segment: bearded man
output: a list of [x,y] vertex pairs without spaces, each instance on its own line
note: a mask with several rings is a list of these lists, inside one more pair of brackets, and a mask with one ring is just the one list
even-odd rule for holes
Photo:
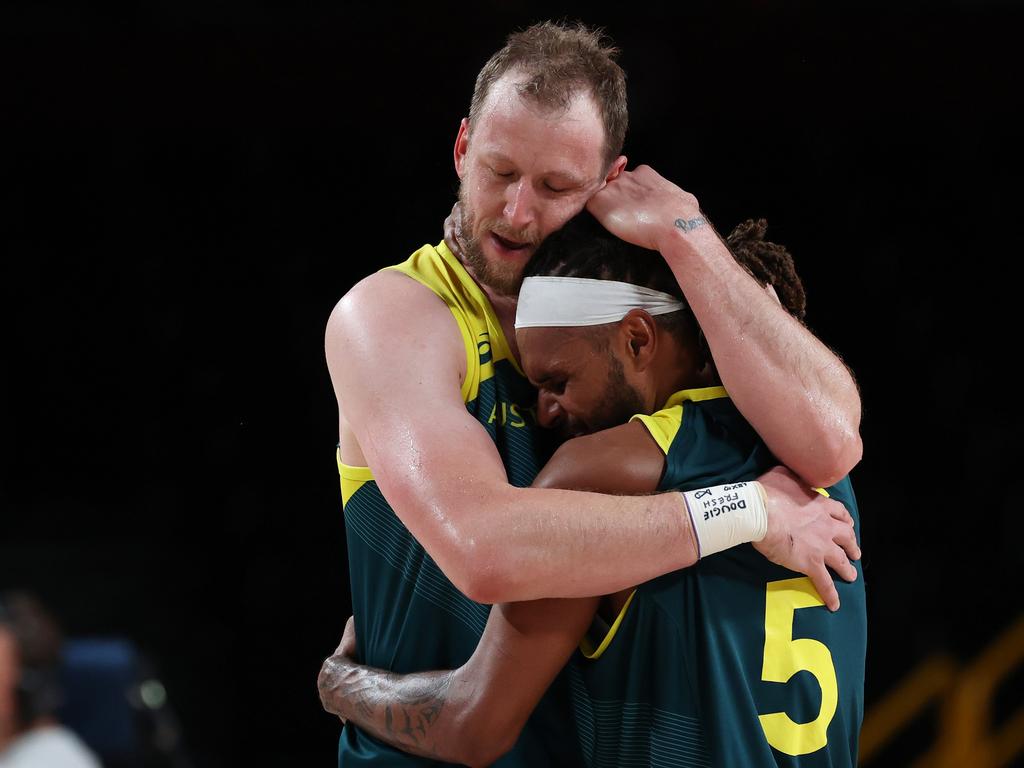
[[[766,558],[811,577],[828,607],[838,608],[838,595],[826,566],[851,579],[856,572],[847,557],[859,557],[850,517],[842,505],[823,498],[809,500],[805,487],[835,484],[860,459],[859,395],[846,367],[739,267],[701,213],[695,198],[643,166],[629,173],[621,153],[627,122],[624,75],[599,35],[583,27],[544,23],[512,36],[479,73],[468,117],[459,126],[453,154],[461,190],[443,241],[361,281],[339,302],[328,323],[325,349],[339,408],[339,461],[359,659],[373,667],[396,672],[456,668],[471,656],[487,622],[488,603],[610,594],[695,563],[702,546],[678,491],[632,498],[528,486],[548,456],[537,424],[536,393],[520,369],[513,325],[522,272],[538,244],[586,206],[615,235],[663,254],[713,350],[721,379],[739,409],[776,457],[796,474],[774,471],[760,478],[767,502],[758,521],[731,525],[726,547],[753,541]],[[565,734],[568,705],[557,680],[501,764],[570,765],[579,760]],[[418,765],[422,762],[348,725],[340,744],[340,764]]]

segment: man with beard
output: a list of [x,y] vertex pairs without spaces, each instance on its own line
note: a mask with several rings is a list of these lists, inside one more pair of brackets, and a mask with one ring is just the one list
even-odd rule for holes
[[[470,656],[488,619],[485,603],[609,593],[694,563],[701,545],[678,492],[633,499],[528,487],[547,456],[536,428],[535,393],[519,367],[512,328],[522,270],[539,243],[587,205],[617,235],[642,220],[681,284],[719,362],[722,380],[775,455],[810,485],[829,485],[860,459],[859,399],[850,374],[833,354],[769,299],[738,266],[701,214],[695,199],[645,167],[627,173],[621,151],[626,125],[624,75],[599,37],[587,29],[544,23],[512,36],[478,75],[469,117],[461,122],[453,157],[462,187],[442,243],[417,250],[406,262],[364,279],[339,302],[327,326],[326,353],[339,407],[339,464],[345,513],[352,599],[362,661],[395,672],[457,667]],[[826,565],[854,574],[846,556],[859,557],[844,507],[824,499],[809,503],[792,474],[773,472],[761,478],[768,499],[758,520],[733,527],[725,547],[753,540],[768,558],[810,575],[831,608],[839,605]],[[573,756],[559,753],[565,721],[556,686],[550,701],[542,704],[507,759],[526,764],[572,764]],[[340,748],[342,763],[408,764],[411,759],[355,728],[345,728]],[[660,210],[643,209],[644,199],[660,199]],[[648,197],[655,186],[671,193]]]
[[[544,600],[496,606],[474,655],[460,669],[399,676],[356,665],[352,622],[336,654],[325,663],[319,684],[324,707],[400,747],[459,763],[489,765],[512,745],[539,697],[578,645],[568,669],[579,741],[586,765],[767,766],[855,768],[863,705],[866,618],[863,580],[838,584],[843,607],[831,614],[809,579],[768,561],[748,545],[705,554],[695,565],[605,598],[596,618],[598,599]],[[775,464],[774,457],[731,402],[668,267],[658,255],[616,239],[584,213],[541,244],[520,292],[516,326],[524,370],[539,389],[541,423],[565,434],[583,434],[564,443],[535,481],[536,486],[637,494],[681,489],[702,543],[710,543],[722,516],[745,513],[757,492],[749,482]],[[802,319],[805,306],[803,289],[787,250],[764,240],[764,221],[739,226],[728,241],[758,280],[778,290],[787,309]],[[848,477],[828,490],[857,517],[857,504]]]

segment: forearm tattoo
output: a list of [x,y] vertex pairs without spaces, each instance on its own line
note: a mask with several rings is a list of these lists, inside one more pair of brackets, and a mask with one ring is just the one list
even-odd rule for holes
[[372,735],[406,752],[441,760],[451,760],[451,750],[440,749],[447,741],[437,726],[448,697],[453,671],[401,675],[355,664],[345,659],[333,657],[324,664],[319,683],[321,699],[326,709],[348,720]]
[[703,217],[690,218],[692,219],[677,218],[674,223],[675,226],[679,228],[684,232],[689,232],[707,225],[707,220]]

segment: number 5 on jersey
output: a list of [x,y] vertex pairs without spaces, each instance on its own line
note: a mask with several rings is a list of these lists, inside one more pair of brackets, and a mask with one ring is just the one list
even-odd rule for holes
[[758,716],[769,745],[781,752],[793,756],[811,753],[827,745],[827,729],[836,712],[838,699],[837,677],[830,650],[818,640],[792,637],[794,614],[798,609],[825,605],[808,577],[800,577],[767,583],[765,618],[765,638],[762,679],[769,682],[786,683],[798,671],[808,671],[815,677],[821,687],[821,705],[817,718],[807,723],[796,723],[783,711]]

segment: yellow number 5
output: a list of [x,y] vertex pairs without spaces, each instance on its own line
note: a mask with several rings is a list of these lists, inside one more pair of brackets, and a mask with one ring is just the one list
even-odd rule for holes
[[827,745],[827,729],[836,712],[838,697],[838,687],[835,669],[830,651],[824,644],[814,639],[800,638],[794,640],[792,636],[794,612],[798,609],[825,605],[808,577],[801,577],[767,583],[765,618],[765,640],[762,679],[769,682],[786,683],[798,671],[809,671],[817,680],[821,689],[821,706],[817,717],[808,723],[796,723],[783,711],[758,716],[769,744],[780,752],[790,755],[809,754]]

